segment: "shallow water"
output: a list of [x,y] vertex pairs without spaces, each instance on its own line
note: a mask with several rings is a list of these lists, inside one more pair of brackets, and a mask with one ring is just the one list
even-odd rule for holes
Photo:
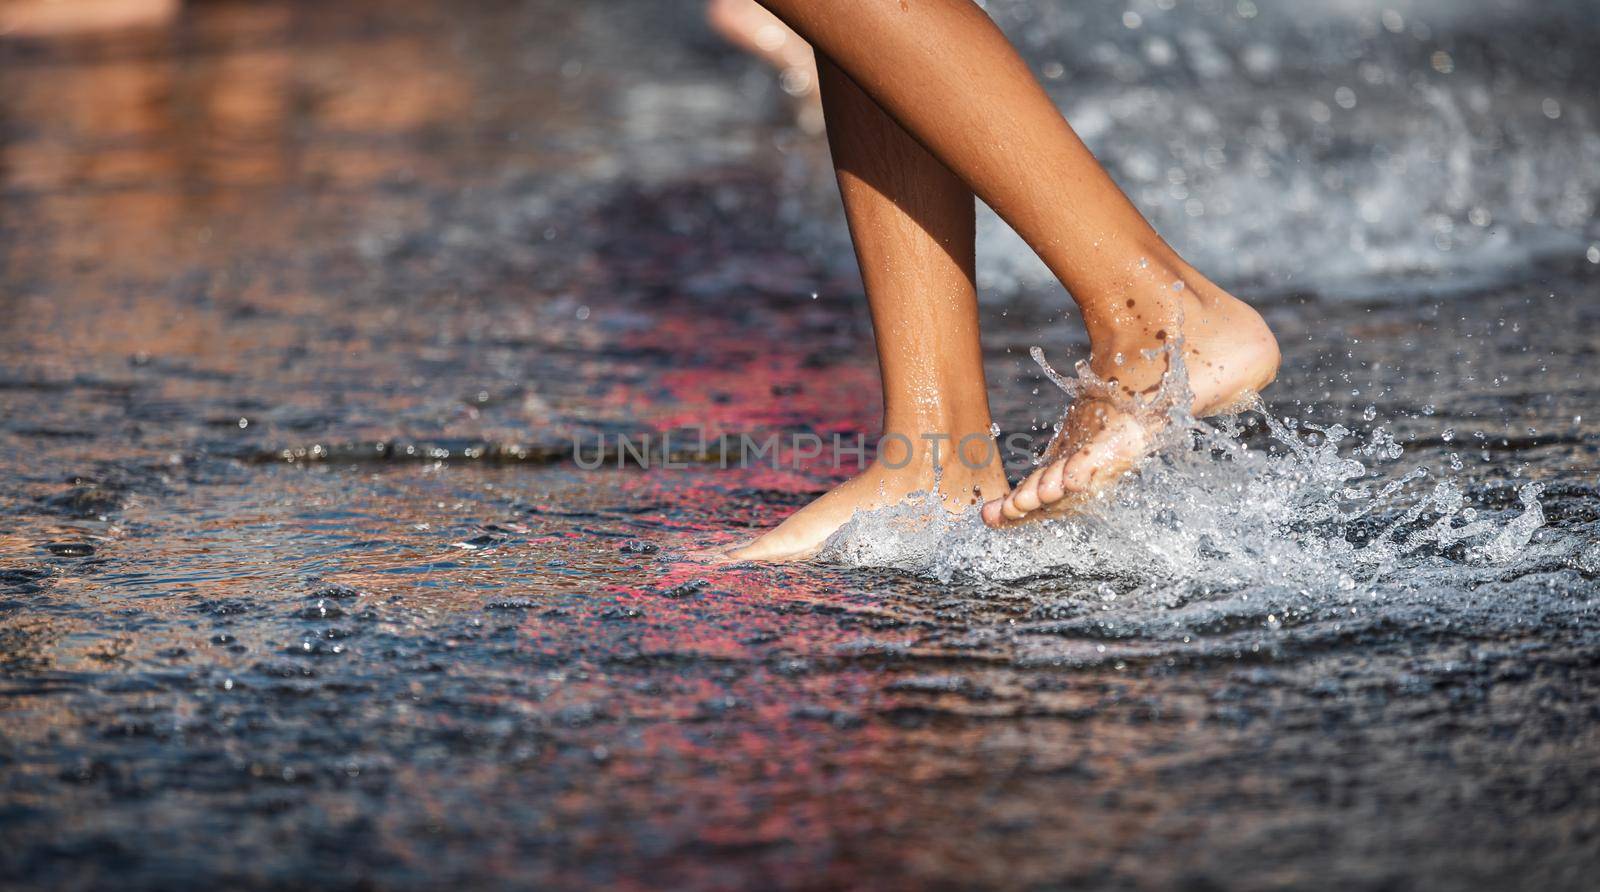
[[[1258,301],[1286,348],[1269,407],[1310,450],[1335,423],[1353,431],[1340,455],[1380,473],[1346,481],[1247,416],[1242,461],[1174,452],[1119,495],[1125,510],[1023,543],[915,528],[894,550],[804,567],[706,567],[682,555],[768,525],[836,479],[825,468],[721,468],[710,451],[683,467],[580,469],[573,442],[701,425],[713,433],[874,433],[876,366],[817,142],[792,129],[766,75],[727,53],[672,4],[444,5],[203,3],[167,39],[0,46],[0,270],[0,876],[13,886],[637,886],[1585,888],[1600,858],[1600,519],[1595,297],[1593,35],[1576,3],[1533,23],[1501,3],[1396,5],[1400,30],[1369,4],[1215,5],[1058,6],[990,3],[1102,155],[1171,238]],[[985,342],[998,423],[1008,432],[1049,432],[1062,398],[1028,356],[1033,345],[1067,368],[1085,345],[1063,301],[1004,239],[985,239]],[[1437,516],[1406,513],[1453,478],[1456,524],[1485,524],[1469,542],[1414,540]],[[1254,158],[1251,130],[1268,107],[1283,108]],[[1417,466],[1430,476],[1377,496]]]

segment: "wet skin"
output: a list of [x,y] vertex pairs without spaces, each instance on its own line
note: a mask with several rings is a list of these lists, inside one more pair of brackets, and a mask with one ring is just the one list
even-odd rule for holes
[[861,474],[804,508],[755,541],[727,552],[733,560],[780,560],[807,557],[857,511],[893,504],[918,491],[938,492],[949,510],[960,511],[1005,494],[1008,488],[999,462],[961,461],[948,446],[939,456],[923,434],[948,435],[948,443],[988,441],[992,424],[982,365],[974,267],[974,197],[964,184],[911,137],[840,70],[824,58],[820,68],[832,156],[873,321],[884,400],[883,430],[898,442],[915,444],[915,453],[881,457]]
[[[916,317],[934,332],[952,327],[951,338],[975,326],[967,296],[952,310],[944,295],[970,290],[971,198],[980,197],[1020,234],[1072,294],[1091,337],[1091,365],[1101,377],[1116,378],[1130,397],[1157,387],[1166,364],[1151,351],[1180,341],[1191,366],[1194,414],[1204,416],[1233,406],[1274,379],[1278,364],[1277,342],[1258,313],[1196,272],[1159,236],[1078,138],[1016,51],[982,10],[966,0],[842,3],[767,0],[764,5],[815,46],[823,75],[826,118],[878,342],[886,405],[975,405],[975,397],[955,392],[983,386],[983,373],[977,349],[931,350],[930,333],[897,322]],[[982,518],[994,527],[1032,519],[1105,487],[1140,459],[1159,420],[1140,417],[1108,400],[1089,400],[1068,410],[1053,459],[1008,495],[991,495],[1000,484],[989,476]],[[906,487],[930,489],[935,467],[907,484],[871,471],[865,484],[854,480],[756,542],[729,553],[736,559],[787,559],[807,556],[855,510],[880,507]],[[960,412],[886,421],[885,431],[913,429],[919,434],[986,429],[987,417]],[[881,211],[851,192],[864,171],[898,169],[915,159],[889,189],[877,189]],[[928,256],[924,241],[955,247],[958,230],[963,264],[938,264]],[[893,374],[896,362],[917,354],[916,373]]]

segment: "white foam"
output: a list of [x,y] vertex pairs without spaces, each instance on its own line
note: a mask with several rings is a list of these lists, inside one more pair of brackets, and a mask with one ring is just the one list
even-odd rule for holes
[[[1509,562],[1523,552],[1544,521],[1537,482],[1520,488],[1521,512],[1511,517],[1487,514],[1469,505],[1458,480],[1422,466],[1400,470],[1404,450],[1381,424],[1360,438],[1340,425],[1321,427],[1257,410],[1271,439],[1270,448],[1252,448],[1240,439],[1240,417],[1200,421],[1190,417],[1179,364],[1145,412],[1165,414],[1169,422],[1158,450],[1116,487],[1074,515],[999,532],[983,526],[975,511],[949,515],[938,498],[924,492],[892,507],[859,513],[825,543],[822,559],[844,565],[897,568],[949,581],[957,579],[1004,581],[1031,578],[1118,581],[1113,591],[1143,586],[1148,593],[1266,585],[1348,591],[1387,580],[1396,571],[1448,553],[1456,560],[1479,565]],[[1096,386],[1080,371],[1080,379],[1057,382],[1071,394]]]

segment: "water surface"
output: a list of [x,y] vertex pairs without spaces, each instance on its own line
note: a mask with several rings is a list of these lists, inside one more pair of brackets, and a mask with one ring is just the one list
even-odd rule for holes
[[[964,533],[928,561],[910,540],[847,565],[705,567],[682,555],[765,528],[839,479],[826,467],[579,468],[573,441],[701,426],[713,433],[876,433],[876,365],[819,144],[794,128],[768,77],[700,32],[688,4],[195,4],[171,35],[50,45],[0,44],[0,270],[0,875],[14,886],[633,887],[1581,888],[1600,864],[1600,658],[1597,331],[1595,35],[1577,3],[1532,14],[1512,4],[1022,4],[989,4],[1120,180],[1180,248],[1259,304],[1284,341],[1285,370],[1269,405],[1311,449],[1332,424],[1352,430],[1341,456],[1364,463],[1350,496],[1255,419],[1238,437],[1282,472],[1180,456],[1125,492],[1134,521],[1075,529],[1092,548],[998,544]],[[984,224],[984,341],[998,424],[1007,432],[1047,431],[1062,399],[1027,355],[1040,344],[1064,368],[1087,346],[1061,295],[990,220]],[[1486,524],[1470,542],[1430,541],[1366,562],[1345,551],[1414,535],[1437,515],[1407,516],[1445,480],[1461,495],[1451,526]],[[1293,477],[1291,501],[1227,501],[1228,492]],[[1543,523],[1514,526],[1532,482]],[[1419,466],[1429,475],[1375,495]]]

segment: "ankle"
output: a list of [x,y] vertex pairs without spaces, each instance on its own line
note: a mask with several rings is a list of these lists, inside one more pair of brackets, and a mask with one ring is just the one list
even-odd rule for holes
[[1099,320],[1085,325],[1089,336],[1091,362],[1097,369],[1103,362],[1114,361],[1118,364],[1139,362],[1146,351],[1157,350],[1181,333],[1182,307],[1175,299],[1153,306],[1140,301],[1139,313]]
[[1145,350],[1186,334],[1194,323],[1237,303],[1236,299],[1196,271],[1182,264],[1156,264],[1152,262],[1125,281],[1119,289],[1083,310],[1086,327],[1094,353],[1126,350],[1136,345]]
[[919,447],[917,454],[931,453],[936,449],[941,460],[952,455],[952,446],[976,435],[987,439],[991,434],[991,422],[986,399],[982,398],[969,402],[948,399],[949,388],[935,388],[941,404],[928,411],[919,406],[910,411],[902,403],[885,413],[882,436],[908,440]]
[[881,473],[930,480],[938,476],[966,481],[997,473],[1003,480],[998,447],[989,424],[976,425],[969,421],[964,423],[931,422],[924,425],[903,427],[887,426],[873,465]]

